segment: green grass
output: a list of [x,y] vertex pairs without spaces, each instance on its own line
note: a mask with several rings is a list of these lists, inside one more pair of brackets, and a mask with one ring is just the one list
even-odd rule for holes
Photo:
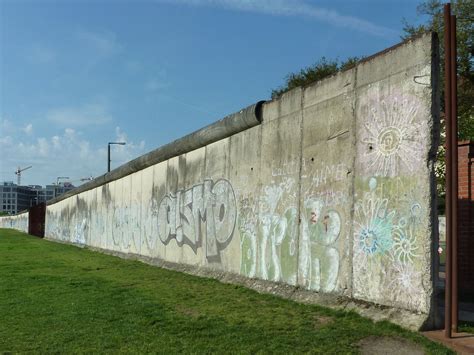
[[136,261],[126,260],[66,245],[45,241],[16,231],[0,229],[0,352],[93,352],[228,353],[300,353],[304,352],[337,353],[358,353],[357,342],[367,336],[392,336],[405,338],[424,347],[428,353],[442,354],[449,353],[446,348],[429,341],[417,333],[407,331],[387,322],[376,323],[350,312],[336,311],[312,305],[304,305],[269,295],[263,295],[242,287],[220,283],[212,279],[200,278],[147,265]]
[[463,321],[459,321],[459,323],[458,327],[460,332],[463,332],[470,333],[474,334],[474,322]]

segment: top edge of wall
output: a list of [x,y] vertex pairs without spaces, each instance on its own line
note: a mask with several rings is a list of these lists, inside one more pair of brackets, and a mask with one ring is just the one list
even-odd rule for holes
[[[299,86],[292,89],[269,101],[265,102],[264,107],[265,112],[275,111],[275,109],[270,109],[271,107],[276,105],[279,101],[288,99],[290,97],[301,95],[301,97],[304,95],[305,91],[313,89],[316,87],[324,85],[332,81],[336,78],[351,75],[350,72],[354,72],[360,67],[388,55],[402,47],[418,42],[426,41],[427,39],[431,43],[437,35],[437,32],[427,31],[411,37],[405,40],[383,50],[362,59],[356,64],[353,66],[333,74],[320,80],[314,81],[305,85]],[[264,115],[264,121],[271,120],[275,113],[270,113],[270,118],[267,118],[267,115]]]
[[70,197],[101,186],[134,173],[138,171],[180,155],[187,153],[255,126],[261,124],[262,120],[262,107],[265,101],[258,101],[258,102],[226,117],[185,136],[157,148],[139,157],[124,164],[119,167],[88,182],[62,195],[48,201],[46,205],[51,205]]
[[[363,59],[353,67],[341,71],[321,80],[302,86],[297,87],[270,101],[260,101],[192,133],[160,147],[125,164],[74,189],[69,192],[47,202],[48,206],[70,197],[106,184],[124,177],[133,173],[174,157],[181,155],[228,137],[262,123],[268,121],[291,114],[293,111],[301,109],[301,104],[306,90],[324,85],[338,77],[350,76],[351,70],[353,74],[358,68],[381,57],[385,56],[403,46],[428,39],[432,41],[436,33],[432,32],[426,32],[410,38]],[[347,90],[354,89],[353,84]]]

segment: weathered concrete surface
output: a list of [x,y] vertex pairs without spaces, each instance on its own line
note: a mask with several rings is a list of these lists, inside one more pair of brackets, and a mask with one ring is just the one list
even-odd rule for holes
[[64,194],[48,202],[48,204],[52,204],[84,191],[99,187],[107,183],[121,178],[171,158],[205,146],[212,143],[225,138],[261,123],[262,119],[262,106],[265,101],[260,101],[255,104],[243,109],[199,130],[156,149],[125,164],[99,177],[76,188],[73,192]]
[[0,228],[9,228],[18,230],[23,232],[28,233],[28,212],[23,212],[16,215],[0,217]]
[[205,270],[215,277],[241,278],[257,286],[271,281],[270,292],[291,288],[321,302],[366,310],[374,318],[386,317],[412,328],[429,327],[433,324],[433,241],[436,237],[433,164],[439,121],[436,94],[437,67],[436,39],[425,35],[365,60],[354,68],[304,88],[297,88],[262,106],[263,123],[216,141],[170,156],[166,160],[139,170],[136,161],[119,169],[125,173],[114,180],[94,182],[93,188],[47,206],[46,236],[51,239],[98,248],[122,255],[135,255],[161,263],[172,263],[186,269]]

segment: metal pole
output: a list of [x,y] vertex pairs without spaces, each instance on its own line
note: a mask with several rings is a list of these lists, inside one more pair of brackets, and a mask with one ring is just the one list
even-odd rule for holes
[[452,304],[451,308],[452,318],[452,332],[457,332],[458,324],[458,228],[457,213],[458,191],[458,138],[457,115],[457,59],[456,36],[456,16],[451,15],[450,20],[450,56],[451,104],[451,122],[452,148],[451,152],[452,156],[452,174],[451,178],[452,188],[452,213],[452,246],[451,251],[452,255],[451,259],[452,267],[452,294],[451,298]]
[[445,46],[444,50],[445,64],[445,117],[446,139],[445,145],[446,147],[446,232],[446,253],[445,276],[445,337],[451,338],[451,332],[452,316],[451,311],[452,299],[452,263],[451,259],[452,251],[452,184],[451,178],[452,166],[452,159],[451,108],[451,82],[450,78],[451,70],[450,27],[451,11],[449,2],[444,5],[444,40]]
[[110,165],[111,161],[110,156],[110,142],[108,145],[108,168],[107,172],[110,172]]

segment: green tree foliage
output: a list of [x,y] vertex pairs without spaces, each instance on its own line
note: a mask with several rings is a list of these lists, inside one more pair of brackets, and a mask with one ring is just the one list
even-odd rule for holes
[[340,62],[337,60],[330,60],[324,57],[323,57],[313,65],[304,69],[297,73],[290,73],[286,78],[285,84],[279,88],[272,90],[272,99],[278,98],[280,96],[284,93],[294,88],[307,85],[316,81],[319,81],[336,73],[353,67],[361,59],[357,57],[351,57],[344,61]]
[[[461,140],[474,139],[474,0],[452,0],[451,7],[452,13],[456,15],[457,19],[456,33],[457,39],[458,113],[458,138]],[[434,31],[438,33],[440,41],[440,52],[441,62],[440,69],[441,73],[440,77],[441,83],[441,108],[444,113],[444,4],[438,0],[426,0],[419,5],[417,9],[419,15],[427,15],[428,19],[427,23],[419,25],[411,25],[404,19],[404,25],[402,39],[406,39],[427,31]],[[438,151],[437,161],[435,167],[435,173],[437,178],[438,202],[438,212],[444,213],[445,195],[445,149],[443,144],[441,144]],[[445,137],[445,130],[444,121],[442,118],[441,133],[441,143],[444,143]]]
[[[457,69],[458,77],[458,117],[459,139],[474,139],[474,0],[453,0],[451,6],[453,14],[457,16],[457,61],[458,65]],[[411,25],[404,19],[404,25],[402,39],[407,39],[415,35],[428,31],[434,31],[438,33],[440,40],[441,68],[441,87],[443,91],[444,85],[444,18],[443,9],[444,3],[438,0],[426,0],[419,5],[417,9],[419,15],[424,15],[429,17],[427,23],[419,25]],[[442,104],[442,109],[444,112],[444,96],[442,92],[441,98]]]

